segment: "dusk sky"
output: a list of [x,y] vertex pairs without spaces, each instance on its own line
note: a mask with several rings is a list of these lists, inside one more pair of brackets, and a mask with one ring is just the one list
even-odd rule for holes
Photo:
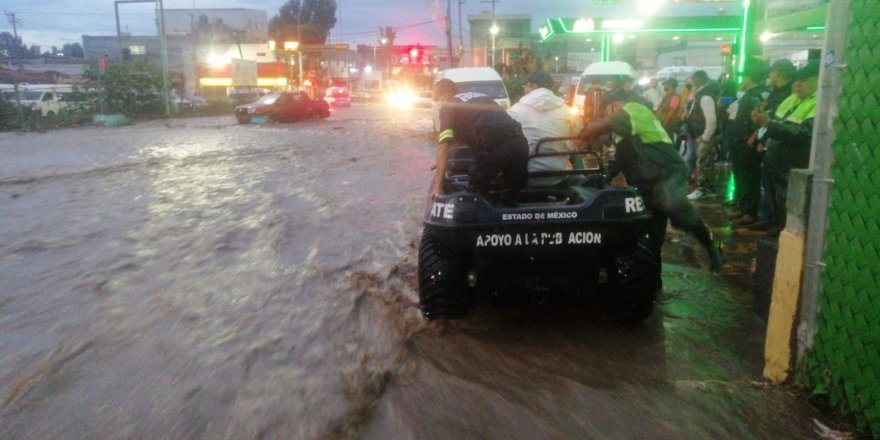
[[[27,45],[39,45],[44,52],[54,46],[60,47],[67,43],[82,42],[81,35],[102,36],[115,35],[114,0],[37,0],[28,2],[20,0],[0,0],[0,10],[16,14],[19,34]],[[372,44],[376,41],[378,26],[392,26],[398,29],[398,43],[446,44],[444,37],[437,24],[425,22],[432,21],[431,0],[340,0],[338,4],[336,27],[331,31],[330,42]],[[576,5],[591,6],[593,1],[551,0],[501,0],[496,3],[496,14],[532,14],[533,28],[550,16],[579,16]],[[271,19],[286,1],[278,0],[258,1],[252,0],[164,0],[165,9],[214,8],[243,8],[265,10]],[[120,19],[122,30],[137,35],[155,35],[154,3],[120,4]],[[462,8],[462,16],[474,15],[492,7],[488,0],[466,0]],[[0,31],[13,32],[8,17],[4,16]],[[457,36],[457,0],[453,0],[454,29]],[[468,30],[466,18],[463,25],[466,41]],[[444,9],[447,0],[439,0]]]

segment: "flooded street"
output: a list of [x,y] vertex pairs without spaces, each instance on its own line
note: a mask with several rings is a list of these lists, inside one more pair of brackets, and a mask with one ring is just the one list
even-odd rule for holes
[[416,253],[435,147],[428,110],[394,114],[377,105],[340,110],[325,121],[239,126],[231,116],[148,122],[129,127],[71,129],[29,134],[0,133],[0,439],[312,439],[321,438],[410,439],[564,439],[812,438],[812,418],[822,416],[784,389],[762,386],[764,325],[752,314],[751,294],[741,286],[701,269],[687,236],[673,234],[664,271],[664,291],[654,315],[642,326],[622,327],[605,318],[590,302],[561,299],[542,305],[480,303],[466,319],[448,323],[425,323],[417,311]]

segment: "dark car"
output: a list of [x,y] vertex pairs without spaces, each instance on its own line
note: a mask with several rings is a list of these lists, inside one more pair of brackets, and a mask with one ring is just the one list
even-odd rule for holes
[[330,110],[328,104],[322,100],[318,101],[311,99],[305,92],[281,92],[266,95],[251,103],[236,107],[235,114],[239,123],[249,123],[254,119],[260,117],[279,122],[289,122],[303,119],[318,118],[325,118],[330,116]]

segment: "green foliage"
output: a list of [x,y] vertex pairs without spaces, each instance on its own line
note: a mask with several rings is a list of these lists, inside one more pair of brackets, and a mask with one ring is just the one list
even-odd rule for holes
[[117,63],[108,66],[103,77],[103,82],[106,93],[105,110],[112,113],[121,113],[131,117],[146,117],[159,115],[164,111],[161,98],[161,71],[149,61],[141,60]]
[[13,34],[3,31],[5,32],[0,32],[0,55],[11,57],[24,57],[27,53],[27,47],[23,45],[20,39],[16,39]]
[[67,43],[62,47],[62,51],[65,57],[80,58],[84,58],[84,52],[82,46],[77,42],[73,43]]
[[14,104],[0,97],[0,131],[8,131],[16,129],[18,127],[17,114]]
[[509,76],[504,78],[504,84],[509,96],[511,103],[515,103],[524,95],[524,91],[521,82],[521,80],[513,76]]
[[335,25],[337,20],[335,16],[337,7],[336,0],[290,0],[280,8],[279,13],[269,21],[269,33],[275,41],[299,41],[303,44],[324,44],[328,38],[329,32]]

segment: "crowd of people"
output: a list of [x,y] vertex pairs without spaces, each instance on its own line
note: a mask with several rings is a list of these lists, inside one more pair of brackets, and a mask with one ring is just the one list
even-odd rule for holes
[[449,146],[457,141],[471,146],[475,160],[469,182],[471,192],[488,193],[490,181],[501,177],[501,206],[516,206],[518,192],[527,185],[558,185],[563,178],[529,178],[527,172],[577,167],[576,157],[558,156],[529,160],[541,138],[578,136],[581,142],[557,141],[542,145],[542,151],[567,152],[586,146],[596,152],[615,151],[605,170],[609,177],[623,177],[640,192],[653,218],[649,233],[653,247],[659,256],[668,223],[689,233],[708,250],[711,271],[719,271],[725,262],[719,247],[690,202],[721,192],[713,172],[716,161],[731,161],[736,196],[728,203],[734,204],[733,225],[777,235],[784,225],[789,169],[808,167],[819,65],[811,62],[797,70],[790,60],[782,59],[768,67],[759,65],[748,68],[736,90],[736,96],[721,96],[734,82],[712,81],[704,70],[695,72],[681,88],[675,79],[654,80],[643,90],[638,89],[631,78],[605,82],[594,81],[586,93],[582,115],[573,117],[564,100],[553,93],[553,79],[546,71],[529,73],[524,85],[524,97],[507,111],[488,97],[473,93],[459,94],[455,83],[443,79],[435,85],[435,99],[444,103],[440,111],[440,131],[434,194],[441,194]]

